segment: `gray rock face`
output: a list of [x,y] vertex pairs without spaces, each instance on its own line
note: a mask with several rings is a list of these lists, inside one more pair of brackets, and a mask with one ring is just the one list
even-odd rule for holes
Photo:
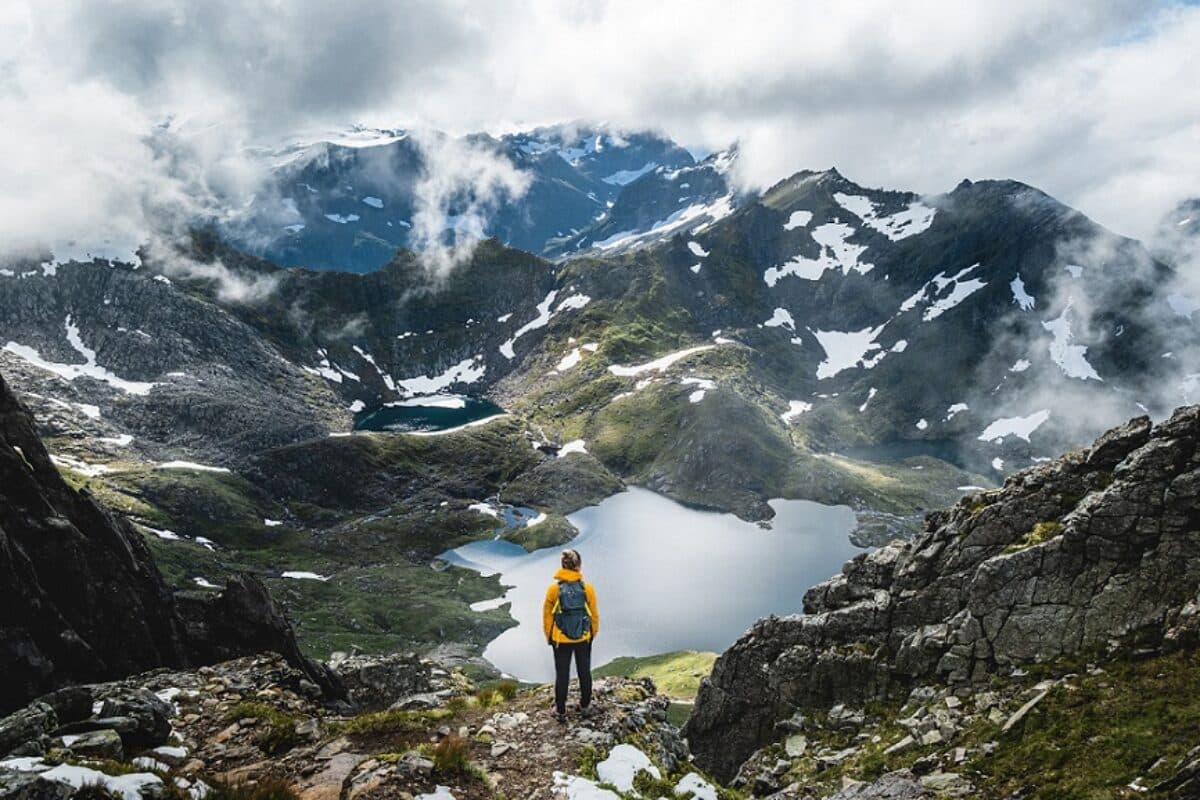
[[79,757],[99,759],[123,760],[125,751],[122,739],[118,732],[111,729],[102,729],[77,735],[63,739],[64,744],[71,753]]
[[[167,589],[143,539],[124,518],[107,513],[84,491],[77,491],[65,483],[35,431],[34,422],[0,376],[0,677],[0,712],[10,711],[55,688],[44,706],[59,724],[89,716],[91,699],[86,689],[60,689],[66,684],[119,676],[154,667],[207,663],[272,648],[305,670],[311,679],[332,695],[339,691],[334,678],[301,654],[290,624],[257,577],[237,575],[220,594],[177,598]],[[5,749],[4,721],[0,726],[0,753]],[[123,715],[127,712],[114,710],[105,714]]]
[[1139,646],[1172,646],[1190,628],[1200,584],[1200,454],[1200,406],[1179,409],[1169,420],[1152,428],[1147,418],[1136,419],[1100,437],[1092,447],[1009,477],[1002,489],[968,496],[952,508],[929,515],[922,536],[910,543],[896,542],[850,561],[839,575],[811,589],[805,597],[806,616],[763,618],[719,659],[703,687],[685,732],[701,766],[726,779],[752,751],[782,735],[776,723],[806,709],[825,711],[839,702],[854,707],[874,698],[906,691],[918,680],[962,684],[980,682],[1026,663],[1043,662],[1135,636]]
[[45,703],[37,702],[0,720],[0,755],[7,754],[20,745],[31,742],[41,743],[58,724],[58,719],[53,709]]
[[99,712],[102,718],[121,717],[128,718],[134,722],[133,729],[127,734],[122,733],[122,740],[128,745],[147,747],[163,744],[170,734],[172,709],[170,705],[156,696],[153,692],[143,689],[135,689],[128,692],[106,699]]
[[413,653],[383,656],[352,656],[331,660],[330,667],[345,685],[348,699],[359,709],[374,710],[388,708],[398,701],[432,692],[431,666]]
[[828,800],[914,800],[931,797],[932,793],[908,769],[885,774],[871,783],[859,783],[845,788],[826,799]]

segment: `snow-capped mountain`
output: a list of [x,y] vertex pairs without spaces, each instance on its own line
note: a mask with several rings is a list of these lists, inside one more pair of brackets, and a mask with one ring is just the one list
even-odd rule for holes
[[553,256],[588,254],[610,255],[630,251],[668,239],[674,235],[703,231],[730,214],[747,199],[735,190],[729,174],[738,155],[735,147],[711,155],[698,163],[673,169],[661,165],[647,170],[618,194],[609,211],[580,232],[548,244],[545,254]]
[[[1032,187],[1010,181],[964,182],[946,194],[926,197],[859,186],[833,170],[797,173],[759,195],[732,193],[727,175],[736,150],[695,163],[687,153],[655,137],[550,129],[472,143],[540,170],[523,203],[498,209],[493,226],[543,208],[537,190],[612,207],[558,252],[579,255],[552,262],[491,240],[434,286],[419,257],[402,250],[369,274],[288,269],[248,255],[205,233],[181,253],[146,253],[143,267],[100,264],[27,265],[0,273],[0,366],[59,435],[94,441],[107,458],[127,447],[158,463],[189,459],[232,469],[263,450],[351,429],[355,413],[432,394],[488,397],[523,420],[535,441],[574,442],[612,474],[702,504],[762,517],[767,497],[801,497],[907,514],[1080,442],[1144,409],[1161,415],[1200,392],[1193,295],[1173,268]],[[309,220],[358,214],[357,221],[326,221],[334,234],[298,232],[295,253],[391,252],[362,231],[389,219],[411,194],[388,190],[374,159],[419,181],[421,149],[405,132],[383,132],[378,139],[307,146],[280,156]],[[541,235],[559,224],[533,219],[523,230]]]
[[457,139],[434,132],[357,129],[317,141],[294,144],[260,155],[272,165],[273,185],[251,214],[226,231],[242,248],[283,265],[357,272],[371,272],[389,261],[397,248],[414,245],[414,217],[429,206],[429,192],[445,191],[449,207],[439,210],[438,231],[423,231],[426,236],[453,231],[472,202],[480,200],[479,173],[463,174],[460,186],[432,186],[426,179],[444,167],[429,160],[452,159],[459,163],[473,156],[498,163],[523,177],[522,189],[487,198],[486,216],[479,219],[485,233],[513,247],[541,254],[555,242],[565,242],[605,217],[625,187],[658,170],[674,172],[695,165],[691,154],[668,139],[652,132],[623,132],[604,127],[563,125],[494,138],[480,133]]

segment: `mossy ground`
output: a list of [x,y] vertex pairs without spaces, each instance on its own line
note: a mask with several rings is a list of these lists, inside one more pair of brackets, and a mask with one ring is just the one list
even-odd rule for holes
[[[1193,651],[1144,660],[1110,663],[1102,675],[1086,675],[1052,690],[1035,712],[1006,734],[990,728],[969,732],[972,737],[989,736],[1001,743],[994,757],[972,759],[967,765],[996,796],[1031,787],[1032,792],[1023,796],[1039,799],[1086,800],[1102,797],[1155,796],[1127,788],[1137,778],[1141,786],[1151,786],[1169,776],[1182,757],[1200,742],[1200,693],[1195,692],[1200,679],[1200,653]],[[1037,776],[1032,788],[1029,776]]]
[[[820,769],[812,757],[797,759],[787,777],[813,788],[839,786],[844,777],[869,781],[887,772],[908,767],[920,759],[959,747],[967,749],[967,760],[949,768],[973,782],[978,798],[1020,797],[1041,800],[1098,800],[1102,798],[1159,797],[1158,793],[1128,788],[1135,778],[1142,787],[1151,787],[1172,774],[1182,758],[1200,742],[1200,695],[1194,689],[1200,679],[1200,653],[1192,651],[1139,660],[1119,660],[1106,663],[1103,673],[1075,674],[1055,686],[1024,720],[1006,732],[1001,730],[1004,719],[1032,694],[1023,693],[1007,704],[1000,723],[984,719],[965,729],[949,744],[912,747],[894,755],[884,752],[908,733],[895,720],[904,715],[898,703],[877,704],[867,709],[869,738],[855,755],[838,765]],[[810,754],[823,747],[838,749],[854,744],[852,733],[822,730],[807,733]],[[995,753],[986,755],[980,745],[995,742]]]
[[[443,551],[496,534],[494,519],[469,508],[471,503],[496,495],[507,481],[544,462],[530,447],[521,423],[504,421],[465,433],[436,438],[381,434],[315,441],[269,453],[243,474],[154,469],[130,463],[120,471],[89,478],[64,468],[63,472],[74,485],[89,489],[101,504],[120,510],[148,527],[172,531],[184,538],[169,541],[143,530],[167,583],[177,589],[198,590],[197,578],[219,586],[230,573],[247,570],[262,576],[294,622],[304,651],[319,658],[356,646],[367,652],[425,649],[447,642],[466,644],[476,652],[514,622],[505,609],[473,612],[468,605],[504,594],[497,578],[454,567],[434,569],[431,563]],[[567,542],[576,532],[561,514],[551,514],[544,523],[512,533],[511,538],[529,549]],[[329,581],[280,578],[284,571],[317,573]],[[541,485],[535,481],[526,484],[525,492],[535,499]],[[211,549],[197,539],[211,539]]]
[[1053,538],[1061,533],[1063,529],[1062,523],[1055,521],[1044,521],[1036,523],[1033,528],[1005,549],[1004,553],[1014,553],[1043,543]]
[[635,678],[649,678],[654,681],[659,693],[674,699],[693,700],[698,692],[700,681],[710,673],[717,654],[709,652],[689,651],[678,651],[643,657],[620,657],[594,670],[593,674],[599,677],[616,676]]

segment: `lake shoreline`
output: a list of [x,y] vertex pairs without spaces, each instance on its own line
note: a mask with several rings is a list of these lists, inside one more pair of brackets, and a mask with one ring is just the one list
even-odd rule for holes
[[[567,517],[581,531],[572,543],[584,556],[584,575],[597,586],[601,624],[592,663],[603,664],[620,657],[645,657],[679,650],[722,651],[761,616],[802,612],[803,593],[812,585],[840,571],[844,562],[864,551],[849,540],[857,520],[852,509],[798,500],[771,500],[776,515],[769,530],[726,513],[693,509],[642,487],[632,487]],[[558,564],[559,547],[528,552],[504,540],[483,540],[442,553],[440,560],[484,574],[497,574],[507,593],[487,603],[491,608],[507,604],[517,624],[489,642],[483,656],[503,672],[521,680],[542,681],[552,678],[552,669],[541,631],[541,598]],[[705,575],[703,587],[690,580],[689,575]]]

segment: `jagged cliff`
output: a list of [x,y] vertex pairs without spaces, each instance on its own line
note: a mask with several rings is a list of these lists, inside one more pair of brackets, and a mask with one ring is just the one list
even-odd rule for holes
[[12,709],[39,694],[64,684],[111,678],[154,667],[205,663],[263,649],[276,649],[327,689],[335,688],[324,670],[301,656],[291,626],[256,577],[238,576],[221,595],[174,597],[166,587],[141,536],[122,518],[108,513],[85,492],[76,491],[63,480],[38,437],[32,416],[20,405],[0,375],[0,676],[0,710]]
[[786,732],[778,724],[798,714],[904,695],[917,684],[976,685],[1029,664],[1122,649],[1149,654],[1194,639],[1200,574],[1200,453],[1200,407],[1192,405],[1155,427],[1143,416],[1103,435],[1092,446],[1011,476],[1002,488],[965,497],[955,507],[929,515],[923,533],[912,543],[897,542],[849,562],[840,575],[811,589],[805,599],[806,616],[763,618],[717,661],[712,676],[705,681],[685,732],[699,763],[723,778],[730,778],[749,755]]

